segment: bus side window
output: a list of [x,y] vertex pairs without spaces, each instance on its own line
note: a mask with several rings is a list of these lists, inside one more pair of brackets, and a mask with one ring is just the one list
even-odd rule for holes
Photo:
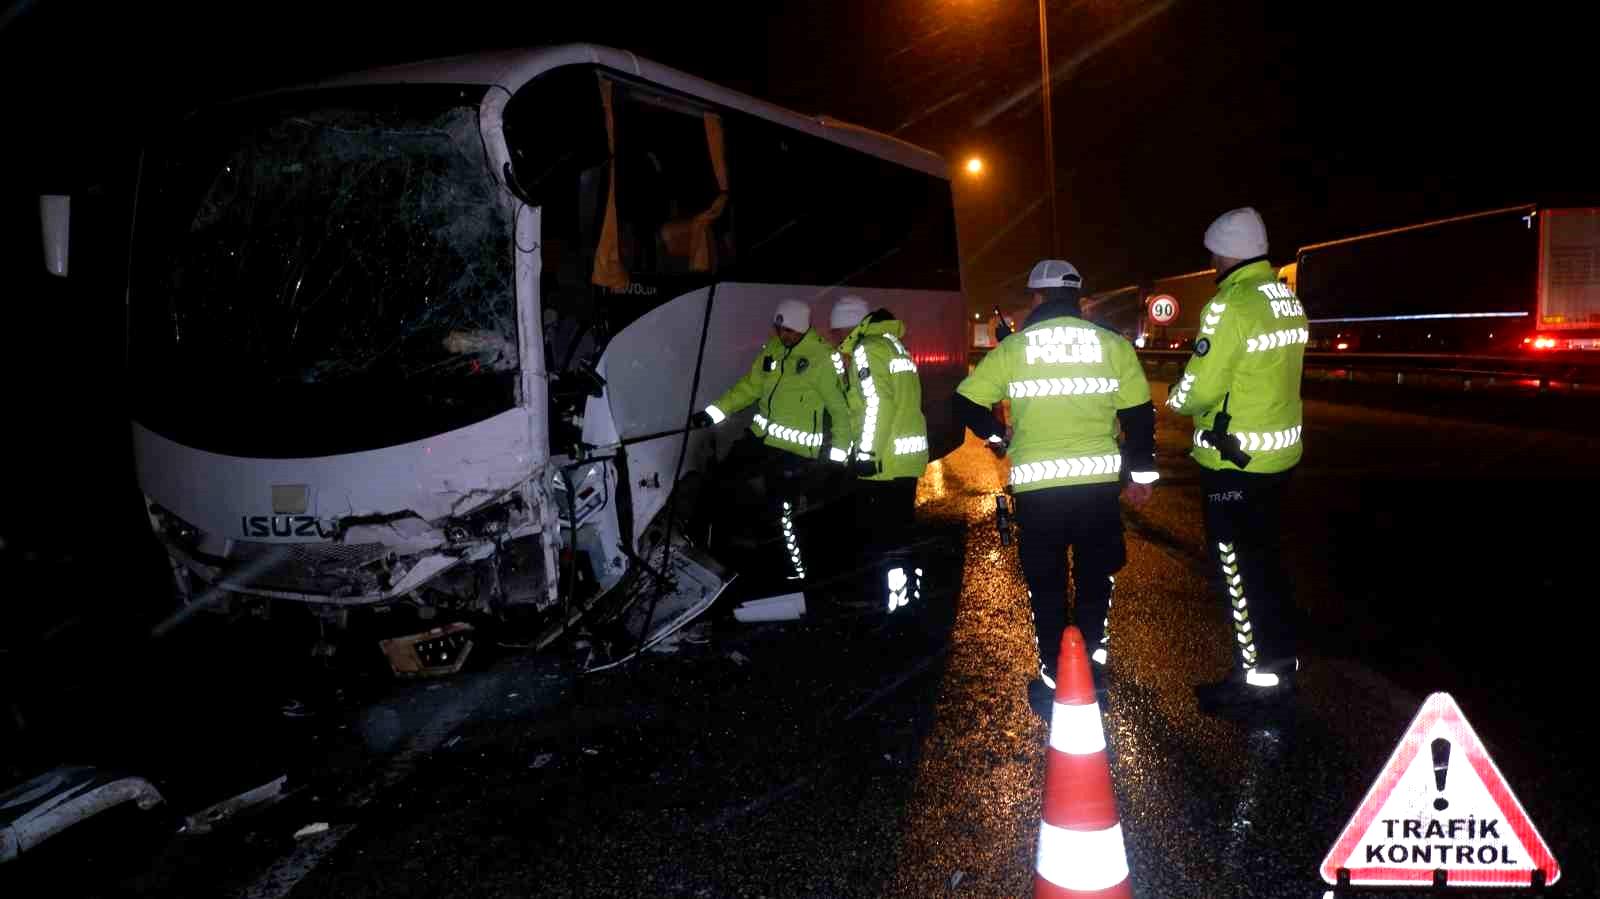
[[722,120],[718,114],[628,87],[616,93],[625,100],[616,104],[618,169],[616,197],[622,260],[629,274],[642,277],[710,273],[731,262],[732,245],[728,210],[729,180]]
[[733,145],[738,188],[734,200],[739,226],[741,279],[776,283],[960,290],[960,280],[952,200],[948,181],[841,147],[823,139],[747,117],[735,123]]

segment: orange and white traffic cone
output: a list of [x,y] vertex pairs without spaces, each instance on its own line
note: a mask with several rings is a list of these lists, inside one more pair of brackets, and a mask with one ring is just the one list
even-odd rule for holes
[[1103,727],[1082,632],[1073,625],[1063,635],[1051,724],[1040,837],[1036,859],[1035,899],[1132,899],[1128,863],[1112,786]]

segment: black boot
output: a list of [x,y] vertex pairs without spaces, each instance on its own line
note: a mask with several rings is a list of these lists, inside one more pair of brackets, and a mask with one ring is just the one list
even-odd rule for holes
[[1253,669],[1236,669],[1220,681],[1195,687],[1197,698],[1201,712],[1210,714],[1236,709],[1276,707],[1294,694],[1295,680],[1299,665],[1298,659],[1289,659],[1281,662],[1260,665]]

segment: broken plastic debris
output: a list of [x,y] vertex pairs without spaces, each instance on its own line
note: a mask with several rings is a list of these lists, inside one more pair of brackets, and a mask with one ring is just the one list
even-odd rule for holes
[[330,825],[326,822],[314,822],[303,827],[294,834],[295,839],[299,839],[323,833],[330,829]]
[[585,747],[583,750],[584,753],[588,755],[598,755],[600,750]]
[[530,767],[537,769],[545,767],[552,761],[554,757],[552,753],[542,753],[534,757]]
[[798,619],[805,614],[805,599],[803,593],[796,592],[773,597],[750,601],[742,604],[734,610],[735,618],[742,622],[786,621]]
[[453,674],[461,670],[473,646],[470,636],[473,630],[470,624],[458,622],[416,634],[380,641],[380,647],[389,661],[393,673],[398,677],[425,677]]
[[462,737],[458,735],[451,738],[444,744],[444,748],[448,749],[453,747],[461,741]]
[[265,784],[225,800],[187,817],[181,832],[197,835],[208,833],[215,827],[244,810],[273,803],[282,798],[287,780],[287,774]]
[[147,811],[166,801],[152,784],[139,777],[122,777],[90,767],[64,766],[44,773],[28,781],[0,792],[0,864],[4,864],[59,833],[91,817],[131,801],[142,811]]
[[735,650],[729,652],[728,657],[737,664],[744,665],[749,663],[750,659],[740,652]]
[[681,632],[669,635],[656,643],[649,649],[651,653],[671,654],[679,651],[679,645],[681,638]]
[[521,693],[515,692],[508,694],[507,699],[515,699],[519,697]]

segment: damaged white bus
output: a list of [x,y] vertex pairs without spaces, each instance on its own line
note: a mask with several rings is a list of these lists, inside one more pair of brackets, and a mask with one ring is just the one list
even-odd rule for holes
[[935,154],[854,126],[792,113],[614,49],[575,45],[458,58],[361,73],[195,111],[146,152],[138,185],[127,298],[136,475],[183,599],[214,595],[304,604],[337,618],[355,607],[407,602],[432,611],[539,613],[552,635],[608,597],[644,647],[705,609],[730,576],[665,526],[674,487],[705,467],[748,425],[750,410],[706,431],[684,432],[687,419],[741,375],[769,333],[772,308],[784,297],[811,301],[817,321],[843,288],[890,309],[908,324],[907,344],[922,375],[933,459],[960,443],[947,400],[966,368],[960,270],[947,165]]

